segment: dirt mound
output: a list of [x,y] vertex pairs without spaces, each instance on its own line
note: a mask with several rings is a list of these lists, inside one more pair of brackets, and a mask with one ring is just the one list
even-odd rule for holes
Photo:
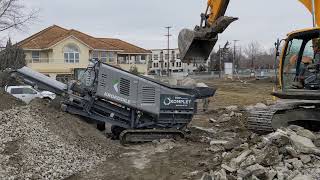
[[[96,130],[94,126],[85,122],[81,119],[51,107],[42,100],[36,100],[29,105],[10,109],[10,107],[4,108],[9,110],[0,111],[0,160],[0,178],[19,179],[62,179],[76,174],[81,171],[88,171],[117,152],[117,143],[111,144],[111,140],[107,139],[104,134]],[[1,99],[8,96],[2,94]]]
[[25,103],[9,94],[8,94],[2,89],[0,89],[0,111],[6,110],[21,106],[26,105]]

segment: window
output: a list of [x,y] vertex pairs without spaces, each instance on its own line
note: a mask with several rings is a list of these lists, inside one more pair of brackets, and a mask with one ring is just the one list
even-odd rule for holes
[[312,40],[308,40],[310,41],[306,44],[306,46],[304,50],[303,57],[310,57],[308,58],[313,59],[315,55],[313,48],[313,44]]
[[93,51],[92,54],[92,59],[99,59],[99,52],[97,51]]
[[182,67],[182,62],[179,62],[179,67]]
[[165,67],[167,67],[167,63],[165,61]]
[[141,55],[141,60],[144,60],[142,61],[146,60],[146,55]]
[[21,88],[12,88],[11,90],[11,94],[23,94],[23,89]]
[[109,62],[115,62],[116,58],[116,56],[114,52],[109,52],[108,55]]
[[176,67],[179,67],[179,62],[176,62]]
[[75,45],[69,45],[64,48],[64,59],[65,63],[79,63],[80,56],[79,55],[79,48]]
[[156,68],[158,67],[158,63],[154,63],[153,65],[155,69]]
[[176,58],[179,59],[180,59],[180,54],[178,54],[180,53],[176,54]]
[[11,90],[11,94],[17,94],[15,95],[22,94],[36,94],[38,93],[34,90],[30,88],[12,88]]
[[154,54],[153,56],[153,60],[158,60],[159,59],[159,55],[158,54]]
[[168,60],[169,58],[169,54],[165,54],[165,60]]
[[172,61],[172,67],[176,66],[175,65],[174,61],[173,63]]
[[56,78],[56,80],[61,82],[65,83],[69,82],[72,78],[73,80],[73,75],[67,74],[58,74]]
[[37,92],[32,89],[28,88],[23,88],[23,94],[37,94]]
[[40,51],[32,51],[32,62],[37,62],[35,63],[40,62]]
[[106,63],[107,61],[107,52],[103,51],[102,53],[101,51],[101,61]]
[[294,83],[297,72],[297,61],[299,54],[303,41],[303,40],[298,39],[294,39],[288,42],[288,47],[287,47],[285,60],[283,66],[283,78],[284,86],[285,88],[289,88],[293,85],[292,84],[293,81]]

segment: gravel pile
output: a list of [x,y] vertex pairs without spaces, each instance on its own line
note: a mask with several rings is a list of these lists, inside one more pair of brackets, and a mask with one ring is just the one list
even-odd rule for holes
[[296,180],[301,179],[305,180],[320,179],[320,134],[316,134],[300,127],[296,126],[292,126],[279,130],[266,136],[260,136],[256,134],[252,134],[246,138],[238,139],[234,141],[218,140],[210,140],[210,147],[205,150],[212,153],[213,153],[213,159],[207,164],[216,164],[215,168],[210,171],[212,172],[203,174],[202,180],[227,180],[238,179],[271,180],[275,179],[280,180]]
[[80,171],[88,171],[92,168],[105,160],[117,151],[117,146],[111,144],[104,134],[97,131],[94,126],[87,123],[74,116],[62,112],[49,107],[42,103],[36,102],[30,105],[18,107],[0,112],[0,179],[61,179],[69,177]]

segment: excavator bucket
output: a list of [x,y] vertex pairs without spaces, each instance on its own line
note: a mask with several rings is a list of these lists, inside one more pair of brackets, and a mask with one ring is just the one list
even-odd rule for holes
[[184,62],[195,62],[195,61],[199,63],[205,62],[208,58],[216,43],[218,39],[217,37],[211,38],[207,38],[204,33],[200,33],[192,30],[187,29],[183,29],[179,34],[178,40],[178,44],[180,52],[181,60]]
[[179,33],[178,42],[182,62],[191,62],[202,63],[206,61],[210,55],[218,39],[218,34],[223,32],[233,21],[237,20],[237,18],[229,17],[224,16],[230,0],[208,0],[208,7],[211,7],[211,11],[207,20],[211,22],[210,26],[202,27],[202,23],[197,27],[193,30],[188,29],[184,29]]
[[210,27],[206,28],[198,29],[194,30],[184,29],[179,33],[178,40],[178,44],[182,62],[189,62],[202,63],[207,61],[218,39],[218,34],[224,32],[227,27],[233,22],[237,20],[238,18],[222,16]]

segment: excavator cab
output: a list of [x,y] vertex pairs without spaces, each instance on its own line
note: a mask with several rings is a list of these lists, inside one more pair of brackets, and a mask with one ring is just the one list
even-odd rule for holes
[[[320,131],[320,53],[320,28],[313,28],[296,31],[289,33],[282,46],[282,52],[279,59],[279,83],[280,87],[277,91],[272,93],[272,95],[280,98],[276,104],[262,109],[254,109],[249,112],[247,128],[258,133],[264,133],[271,132],[282,127],[287,127],[291,125],[297,125],[313,131]],[[280,43],[276,43],[279,48]]]
[[181,30],[178,37],[178,44],[182,61],[187,63],[191,62],[198,63],[203,63],[208,60],[209,57],[218,39],[218,34],[223,33],[228,26],[233,22],[237,20],[238,18],[224,16],[228,6],[230,0],[208,0],[208,4],[206,12],[203,14],[201,14],[201,20],[200,25],[195,27],[194,30],[186,29]]
[[281,91],[273,93],[274,95],[280,98],[285,99],[291,99],[314,100],[320,100],[320,28],[314,28],[310,29],[297,31],[290,33],[285,41],[284,47],[280,59],[280,83]]

